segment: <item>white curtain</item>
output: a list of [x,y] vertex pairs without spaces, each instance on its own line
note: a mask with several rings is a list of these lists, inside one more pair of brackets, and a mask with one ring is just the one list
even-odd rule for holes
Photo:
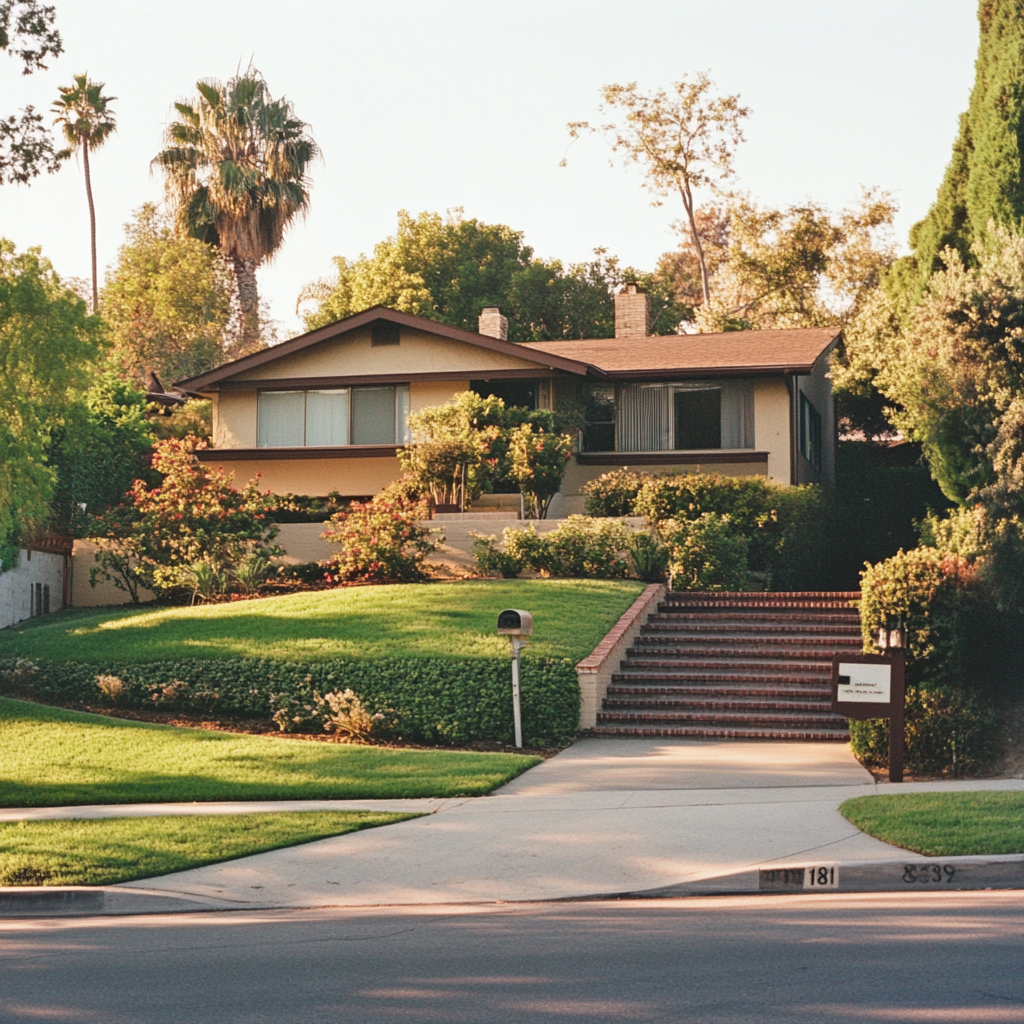
[[721,428],[722,448],[728,449],[754,448],[753,384],[746,381],[733,382],[728,381],[721,384],[722,401],[721,406]]
[[671,417],[670,413],[671,385],[659,385],[633,384],[620,387],[617,423],[618,450],[626,452],[658,451],[670,449]]
[[349,407],[349,389],[310,391],[306,393],[305,423],[306,427],[305,444],[311,446],[335,446],[348,444]]
[[257,442],[259,447],[301,447],[304,443],[304,423],[305,393],[301,391],[270,391],[258,393],[258,438]]
[[400,444],[408,444],[411,440],[411,433],[409,425],[410,403],[410,389],[408,385],[398,385],[396,389],[396,399],[395,403],[396,415],[396,442]]

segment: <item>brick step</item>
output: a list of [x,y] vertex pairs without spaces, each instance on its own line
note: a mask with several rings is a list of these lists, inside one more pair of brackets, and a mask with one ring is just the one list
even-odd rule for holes
[[665,596],[666,600],[682,602],[699,602],[714,603],[724,601],[790,601],[794,600],[825,601],[858,600],[862,597],[860,591],[815,591],[805,592],[773,591],[707,592],[685,591],[669,591]]
[[607,694],[611,698],[638,696],[692,698],[700,700],[711,697],[730,699],[749,697],[759,699],[788,699],[831,700],[831,686],[827,684],[777,685],[680,685],[676,686],[656,685],[627,685],[619,683],[608,686]]
[[758,602],[681,602],[664,599],[658,602],[657,610],[662,612],[675,611],[713,613],[731,612],[735,614],[828,614],[838,612],[859,612],[858,608],[845,601],[802,602],[798,601]]
[[734,659],[694,661],[676,659],[660,660],[652,658],[628,658],[620,664],[619,674],[632,675],[637,673],[664,672],[686,678],[712,673],[716,675],[739,675],[772,676],[781,675],[799,677],[831,678],[831,661],[824,660],[801,662],[763,659],[759,661],[744,662]]
[[698,644],[689,647],[644,643],[639,646],[627,648],[626,658],[649,658],[683,660],[688,662],[694,659],[705,661],[713,659],[725,659],[745,664],[752,660],[761,661],[768,659],[781,662],[814,660],[819,663],[826,659],[830,661],[833,654],[848,654],[859,653],[860,647],[851,645],[823,645],[803,650],[789,648],[765,649],[765,645],[748,644],[742,647],[733,648]]
[[741,619],[698,617],[687,619],[666,616],[652,615],[641,627],[641,633],[695,633],[718,632],[729,635],[793,635],[815,636],[830,635],[846,636],[861,635],[860,623],[855,620],[828,623],[801,623],[775,619],[757,622]]
[[684,698],[627,696],[612,696],[605,699],[603,713],[610,715],[618,710],[684,711],[727,711],[754,714],[757,718],[759,712],[779,712],[832,714],[830,700],[793,700],[762,698],[733,699],[688,697]]
[[688,648],[695,646],[719,646],[740,647],[757,645],[775,648],[785,645],[793,649],[804,649],[811,650],[825,648],[837,643],[842,646],[861,645],[861,634],[837,635],[817,635],[811,636],[789,635],[776,636],[762,629],[743,634],[709,635],[704,632],[643,632],[634,639],[633,643],[646,646],[661,646],[684,645]]
[[855,609],[832,607],[813,609],[801,609],[763,608],[751,609],[718,607],[706,609],[699,609],[688,606],[678,606],[661,603],[652,612],[652,618],[666,617],[675,620],[689,619],[703,621],[719,620],[723,618],[753,622],[764,621],[768,622],[810,620],[840,620],[844,622],[859,622],[859,612]]
[[613,673],[611,682],[616,685],[661,685],[675,683],[681,685],[696,685],[701,684],[705,686],[718,684],[747,685],[791,685],[806,682],[810,684],[816,683],[822,687],[830,682],[828,674],[797,676],[789,674],[719,673],[654,672],[650,671],[631,673],[627,671]]
[[782,729],[759,727],[676,725],[666,725],[612,724],[598,724],[594,731],[595,735],[610,737],[627,737],[719,739],[774,740],[840,742],[849,742],[848,730],[816,729]]
[[811,712],[747,712],[723,710],[627,710],[617,709],[613,711],[600,711],[597,717],[598,724],[615,723],[660,723],[665,722],[677,725],[694,724],[709,724],[725,728],[732,726],[745,727],[757,726],[778,728],[795,727],[814,729],[837,729],[845,727],[845,721],[836,715]]

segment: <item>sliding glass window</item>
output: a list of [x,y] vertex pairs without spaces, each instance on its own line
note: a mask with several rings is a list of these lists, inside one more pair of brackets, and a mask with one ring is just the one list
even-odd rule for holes
[[259,447],[337,447],[350,445],[403,444],[409,440],[408,420],[410,404],[409,385],[294,391],[261,391],[257,399]]

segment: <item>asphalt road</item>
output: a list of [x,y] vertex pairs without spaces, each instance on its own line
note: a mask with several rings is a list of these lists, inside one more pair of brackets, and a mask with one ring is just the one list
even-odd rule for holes
[[656,901],[221,913],[155,917],[0,922],[0,1021],[276,1024],[280,1022],[541,1022],[614,1021],[803,1024],[830,1022],[1024,1022],[1024,892],[729,898]]

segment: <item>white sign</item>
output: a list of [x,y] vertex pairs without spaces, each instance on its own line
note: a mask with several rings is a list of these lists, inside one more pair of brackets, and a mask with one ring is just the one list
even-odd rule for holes
[[839,872],[838,865],[834,863],[828,863],[805,867],[804,871],[803,888],[815,890],[828,889],[839,889]]
[[837,700],[841,702],[860,702],[886,704],[890,703],[891,681],[891,666],[887,664],[839,663],[839,679]]

